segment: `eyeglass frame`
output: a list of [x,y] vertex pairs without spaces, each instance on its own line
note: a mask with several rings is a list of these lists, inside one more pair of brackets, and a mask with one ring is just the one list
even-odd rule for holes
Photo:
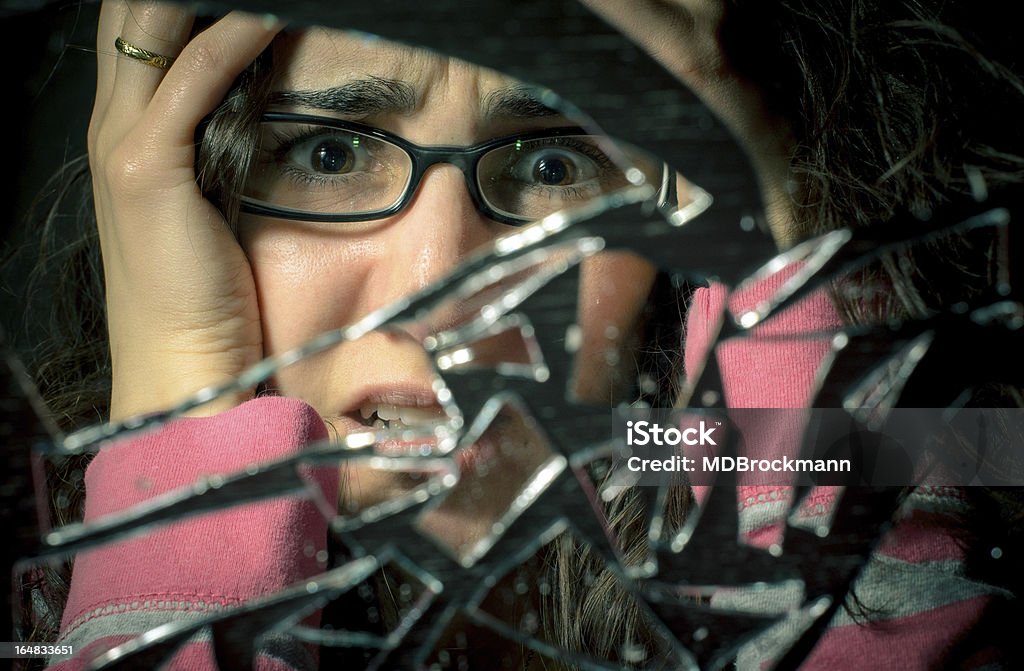
[[[317,223],[345,223],[374,221],[386,218],[404,210],[414,197],[427,170],[435,165],[446,163],[462,170],[472,202],[481,214],[500,223],[516,226],[523,226],[535,220],[526,217],[516,218],[503,214],[488,204],[481,191],[478,181],[478,168],[480,160],[492,150],[518,142],[579,135],[605,137],[578,126],[559,127],[500,137],[467,147],[442,145],[434,146],[421,146],[381,129],[345,120],[306,114],[283,112],[264,112],[260,118],[260,123],[288,122],[303,123],[359,133],[394,145],[406,153],[411,162],[409,180],[402,197],[391,206],[382,210],[350,214],[336,214],[290,211],[257,202],[243,195],[240,199],[240,210],[247,213],[289,220]],[[666,175],[675,174],[663,163],[662,192],[675,191],[674,180],[669,180]],[[664,194],[658,204],[666,200]]]

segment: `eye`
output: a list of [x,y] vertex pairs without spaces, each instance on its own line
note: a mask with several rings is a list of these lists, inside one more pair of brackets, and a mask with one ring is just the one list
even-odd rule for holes
[[359,169],[359,164],[363,162],[365,151],[360,150],[360,139],[356,136],[337,134],[311,136],[295,143],[289,150],[287,154],[288,161],[314,173],[336,175],[346,174]]
[[545,186],[567,186],[595,179],[599,176],[599,168],[593,160],[579,152],[561,147],[547,146],[522,155],[513,164],[509,172],[516,181],[527,184],[535,184]]
[[334,140],[330,140],[318,144],[314,149],[312,155],[312,167],[319,172],[336,173],[348,172],[354,162],[354,156],[349,148]]

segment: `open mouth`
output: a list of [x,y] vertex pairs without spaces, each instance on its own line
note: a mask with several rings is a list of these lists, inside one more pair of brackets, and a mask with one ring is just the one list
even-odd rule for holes
[[342,508],[343,514],[354,515],[370,507],[406,496],[415,489],[443,476],[450,471],[436,462],[408,460],[402,457],[421,457],[442,456],[441,452],[450,450],[450,419],[438,405],[401,405],[367,400],[358,408],[342,416],[350,434],[357,433],[374,433],[373,455],[386,458],[351,463],[347,478],[349,489],[343,499]]
[[370,403],[360,407],[356,418],[365,426],[375,429],[393,430],[412,429],[423,429],[430,430],[448,423],[449,419],[440,407],[435,406],[421,407],[412,407],[387,404]]

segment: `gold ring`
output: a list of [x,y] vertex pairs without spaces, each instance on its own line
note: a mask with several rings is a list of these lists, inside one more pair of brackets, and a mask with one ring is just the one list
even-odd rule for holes
[[116,37],[114,44],[116,49],[121,53],[129,57],[140,61],[150,66],[160,69],[169,69],[176,58],[158,54],[141,48],[127,42],[120,37]]

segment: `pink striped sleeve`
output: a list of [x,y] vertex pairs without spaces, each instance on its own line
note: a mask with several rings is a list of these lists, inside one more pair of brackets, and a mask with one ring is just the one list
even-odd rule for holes
[[[282,588],[325,570],[327,529],[325,517],[311,501],[295,496],[249,504],[167,525],[138,538],[112,543],[76,556],[69,599],[63,615],[61,642],[76,647],[76,660],[69,660],[72,668],[91,655],[165,622],[194,620]],[[202,477],[240,471],[251,465],[285,457],[302,449],[309,442],[327,437],[322,419],[307,404],[291,399],[271,397],[257,399],[216,417],[182,419],[154,432],[103,448],[87,469],[85,521],[89,522],[195,482]],[[316,663],[304,646],[282,642],[261,652],[260,669],[297,668]],[[199,640],[189,643],[175,659],[177,668],[214,668],[208,645]],[[329,502],[337,499],[337,468],[322,468],[310,476]]]
[[[917,487],[908,497],[898,523],[889,531],[855,583],[853,593],[866,610],[859,616],[854,609],[840,611],[802,669],[953,668],[1004,668],[1002,642],[991,627],[1013,596],[999,587],[977,580],[968,574],[965,550],[953,535],[967,504],[962,491],[956,488]],[[699,372],[699,363],[708,352],[717,360],[728,406],[736,408],[798,408],[807,406],[822,362],[829,351],[829,334],[842,326],[826,292],[816,291],[794,306],[754,329],[753,337],[721,343],[711,350],[717,322],[726,305],[735,316],[767,299],[793,273],[784,271],[732,297],[720,284],[696,291],[687,318],[685,364],[689,379]],[[787,486],[739,486],[737,490],[740,529],[745,541],[760,548],[780,541],[793,492]],[[746,669],[766,668],[803,627],[787,620],[743,648],[737,666]],[[748,596],[725,589],[714,601],[717,605],[764,613],[779,613],[780,603],[791,603],[799,596],[769,590]],[[797,524],[813,524],[831,517],[838,489],[818,486],[804,503]],[[760,429],[758,450],[795,444],[801,431],[782,424]],[[698,502],[705,499],[707,487],[694,487]]]

